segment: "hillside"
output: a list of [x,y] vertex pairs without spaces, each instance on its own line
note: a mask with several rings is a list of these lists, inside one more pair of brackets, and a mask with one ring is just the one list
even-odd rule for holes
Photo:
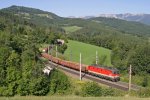
[[53,25],[52,26],[57,22],[54,21],[58,21],[64,19],[58,16],[53,13],[45,11],[43,11],[39,9],[25,7],[21,6],[17,6],[13,5],[13,6],[6,8],[0,10],[8,13],[12,13],[13,15],[22,17],[22,18],[31,22],[37,25],[44,26],[49,26]]
[[[38,9],[25,7],[21,6],[13,6],[6,8],[0,10],[6,12],[10,13],[9,12],[16,16],[19,16],[24,19],[31,22],[32,23],[38,26],[42,27],[46,26],[47,27],[53,26],[55,27],[62,28],[62,31],[64,31],[63,27],[68,27],[77,26],[72,28],[82,27],[83,30],[88,28],[90,30],[97,32],[100,30],[104,33],[105,33],[109,32],[105,30],[110,30],[111,33],[115,32],[119,32],[123,34],[128,34],[128,33],[141,36],[150,35],[150,26],[145,25],[140,23],[131,22],[123,20],[107,18],[93,18],[89,19],[75,18],[64,18],[59,16],[55,14],[50,12],[44,11]],[[68,32],[74,32],[74,31],[70,31]],[[75,31],[78,31],[78,30],[75,29]],[[67,29],[66,33],[67,32],[69,31]]]
[[[150,14],[146,14],[142,13],[138,14],[126,13],[122,14],[100,14],[96,16],[85,16],[81,18],[86,19],[87,19],[99,17],[110,18],[120,19],[124,20],[129,21],[139,22],[147,25],[150,25]],[[72,17],[73,19],[73,16]]]
[[[20,16],[16,16],[10,12],[4,11],[0,11],[0,72],[0,96],[11,96],[18,95],[22,96],[31,95],[39,95],[37,96],[45,95],[49,92],[50,88],[50,81],[50,77],[48,77],[43,73],[43,69],[45,66],[39,57],[40,53],[38,49],[39,49],[41,44],[43,43],[47,43],[52,44],[57,38],[61,38],[64,34],[57,29],[58,28],[51,27],[50,29],[45,27],[40,27],[32,23],[25,19]],[[58,76],[63,77],[68,77],[63,74]],[[59,78],[51,78],[51,79],[55,79],[54,83]],[[65,39],[64,35],[62,39]],[[65,82],[67,84],[68,84],[66,80]],[[53,30],[58,30],[56,31],[58,32],[54,31]],[[66,86],[65,89],[67,89]],[[64,82],[59,82],[62,83]]]
[[[17,23],[28,25],[28,23],[30,27],[27,27],[29,30],[31,26],[36,30],[39,29],[39,32],[36,32],[38,37],[36,38],[40,38],[40,42],[45,42],[44,37],[45,35],[46,34],[53,33],[52,37],[57,33],[72,33],[70,34],[64,34],[66,35],[62,38],[66,37],[72,40],[74,40],[106,48],[112,50],[111,60],[112,64],[113,65],[117,67],[121,70],[124,71],[130,63],[133,63],[138,68],[134,71],[136,72],[140,72],[137,70],[142,69],[142,71],[144,71],[148,72],[150,71],[145,68],[149,68],[146,66],[149,66],[149,61],[145,59],[147,59],[149,59],[149,57],[150,56],[144,54],[148,53],[149,48],[149,44],[148,40],[150,35],[150,26],[139,23],[131,22],[110,18],[96,18],[92,19],[70,18],[63,18],[56,15],[52,13],[47,12],[37,9],[25,7],[17,6],[13,6],[0,10],[0,14],[4,17],[1,20],[1,26],[2,30],[5,25],[3,21],[6,18],[10,19],[6,21],[6,22],[10,21],[10,24],[15,27],[12,33],[16,31],[14,30],[19,27]],[[142,52],[140,53],[143,54],[138,63],[136,63],[136,59],[139,54],[138,52]],[[54,43],[53,38],[52,41],[50,36],[50,40],[46,41],[47,42],[49,42]],[[12,17],[11,16],[16,17],[16,19],[11,19]],[[25,31],[24,34],[28,34],[28,31]],[[143,61],[145,63],[141,63],[144,58],[146,61]],[[139,69],[137,65],[141,66]],[[4,15],[6,15],[9,14],[9,17]],[[10,20],[13,20],[12,23]],[[22,31],[22,28],[19,30]],[[144,55],[146,56],[145,58]]]
[[147,25],[136,22],[132,22],[119,19],[113,18],[98,17],[94,18],[90,18],[89,20],[96,22],[100,24],[103,24],[107,26],[115,28],[117,30],[122,32],[123,33],[135,34],[140,36],[145,35],[146,35],[150,36],[150,26],[147,26]]
[[80,53],[82,53],[82,63],[85,64],[89,64],[87,65],[93,64],[95,63],[96,51],[98,52],[99,61],[98,62],[104,65],[111,66],[111,58],[110,60],[111,51],[108,49],[92,45],[80,42],[69,40],[69,43],[67,45],[68,47],[64,54],[68,59],[72,61],[79,62]]
[[[135,23],[130,24],[126,21],[118,20],[116,21],[120,21],[113,25],[105,24],[110,22],[113,23],[113,21],[105,21],[101,24],[97,19],[96,21],[78,18],[77,19],[69,18],[63,18],[56,15],[55,14],[32,8],[17,6],[11,6],[11,7],[0,10],[0,72],[0,96],[8,96],[6,97],[18,95],[25,96],[33,95],[38,96],[55,95],[65,95],[69,93],[69,95],[75,94],[70,90],[72,86],[70,83],[70,81],[66,75],[58,70],[53,71],[49,76],[44,74],[43,71],[45,65],[41,59],[39,59],[40,51],[41,44],[51,44],[56,46],[56,39],[63,39],[66,41],[69,39],[68,48],[65,52],[67,59],[72,61],[79,62],[79,53],[82,52],[82,63],[86,64],[90,64],[95,63],[95,54],[97,50],[99,57],[98,63],[102,65],[113,66],[117,68],[120,72],[128,77],[128,67],[131,63],[133,67],[132,72],[137,78],[141,85],[147,87],[149,86],[149,81],[150,67],[150,45],[147,39],[149,33],[148,26],[143,26],[143,24],[136,25]],[[94,91],[91,91],[91,95],[86,96],[95,96],[95,92],[99,95],[104,96],[110,96],[119,95],[115,91],[110,88],[108,89],[101,89],[96,85],[90,85],[79,83],[87,87],[87,90],[92,90],[91,88],[94,87]],[[58,46],[58,52],[62,51],[66,48],[66,44]],[[84,89],[84,87],[79,91],[74,91],[76,95],[80,95]],[[142,95],[148,94],[145,96],[149,96],[149,90],[142,93]],[[121,22],[120,27],[114,26]],[[126,27],[125,30],[132,29],[128,31],[123,31],[124,27]],[[128,25],[123,26],[125,22]],[[72,34],[64,34],[68,32]],[[73,89],[75,89],[77,85],[75,85]],[[121,76],[122,80],[125,77]],[[138,34],[135,32],[140,31]],[[97,89],[101,91],[97,92]],[[141,76],[139,79],[138,75]]]

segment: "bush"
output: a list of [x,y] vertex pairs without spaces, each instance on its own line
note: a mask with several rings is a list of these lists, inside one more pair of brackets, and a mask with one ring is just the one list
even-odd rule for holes
[[21,96],[25,96],[30,94],[29,84],[29,80],[22,80],[24,79],[20,80],[20,83],[18,89],[17,88],[18,94],[20,94]]
[[53,72],[50,76],[50,93],[52,94],[56,93],[63,94],[69,89],[70,85],[70,83],[67,76],[63,73],[57,70],[53,71]]
[[145,87],[148,85],[148,80],[147,76],[145,77],[144,78],[144,79],[142,83],[142,86]]
[[8,96],[6,97],[10,96],[13,96],[14,94],[12,90],[12,88],[6,87],[1,87],[0,90],[0,96]]
[[89,82],[83,86],[82,89],[82,95],[85,96],[102,96],[102,88],[100,86],[99,87],[97,83],[93,82]]
[[7,90],[7,87],[0,87],[0,96],[5,96],[5,90]]
[[5,86],[1,87],[0,88],[0,96],[14,96],[16,93],[17,84],[15,82],[10,84],[9,85],[4,87]]
[[75,95],[79,96],[80,94],[80,92],[76,90],[74,93]]
[[63,54],[67,48],[67,45],[65,44],[58,46],[58,51]]
[[45,78],[41,76],[41,78],[33,79],[30,83],[30,90],[31,94],[38,96],[42,96],[46,95],[49,91],[49,89],[48,80]]
[[105,88],[107,89],[103,89],[102,95],[105,96],[114,96],[114,90],[111,88]]
[[144,88],[146,89],[141,89],[139,92],[139,96],[142,97],[150,97],[150,88]]

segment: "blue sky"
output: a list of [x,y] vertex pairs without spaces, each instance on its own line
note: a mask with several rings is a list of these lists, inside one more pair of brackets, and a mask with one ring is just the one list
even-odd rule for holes
[[149,13],[150,15],[150,0],[0,0],[0,9],[3,8],[10,7],[8,6],[14,5],[30,7],[36,8],[47,11],[52,12],[58,15],[63,17],[72,16],[80,17],[81,16],[86,16],[103,14],[126,13]]

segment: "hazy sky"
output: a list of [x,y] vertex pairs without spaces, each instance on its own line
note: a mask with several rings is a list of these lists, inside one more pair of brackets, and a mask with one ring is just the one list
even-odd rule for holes
[[10,7],[8,6],[14,5],[30,7],[36,8],[47,11],[52,12],[58,15],[63,17],[72,16],[87,16],[94,15],[114,13],[116,14],[117,13],[149,13],[150,15],[150,0],[0,0],[0,9],[3,8]]

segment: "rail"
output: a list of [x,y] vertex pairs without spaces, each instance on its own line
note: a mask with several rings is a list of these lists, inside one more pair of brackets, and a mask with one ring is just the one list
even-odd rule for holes
[[[82,72],[82,79],[88,79],[99,83],[107,85],[111,87],[119,89],[124,91],[128,91],[128,83],[122,82],[121,81],[117,82],[113,82],[103,79],[90,75]],[[63,66],[61,65],[59,65],[50,61],[46,64],[53,66],[55,66],[55,68],[57,68],[72,74],[79,76],[79,71],[74,70]],[[131,90],[135,90],[136,91],[140,89],[141,87],[142,89],[142,87],[135,85],[132,84],[131,86]]]

